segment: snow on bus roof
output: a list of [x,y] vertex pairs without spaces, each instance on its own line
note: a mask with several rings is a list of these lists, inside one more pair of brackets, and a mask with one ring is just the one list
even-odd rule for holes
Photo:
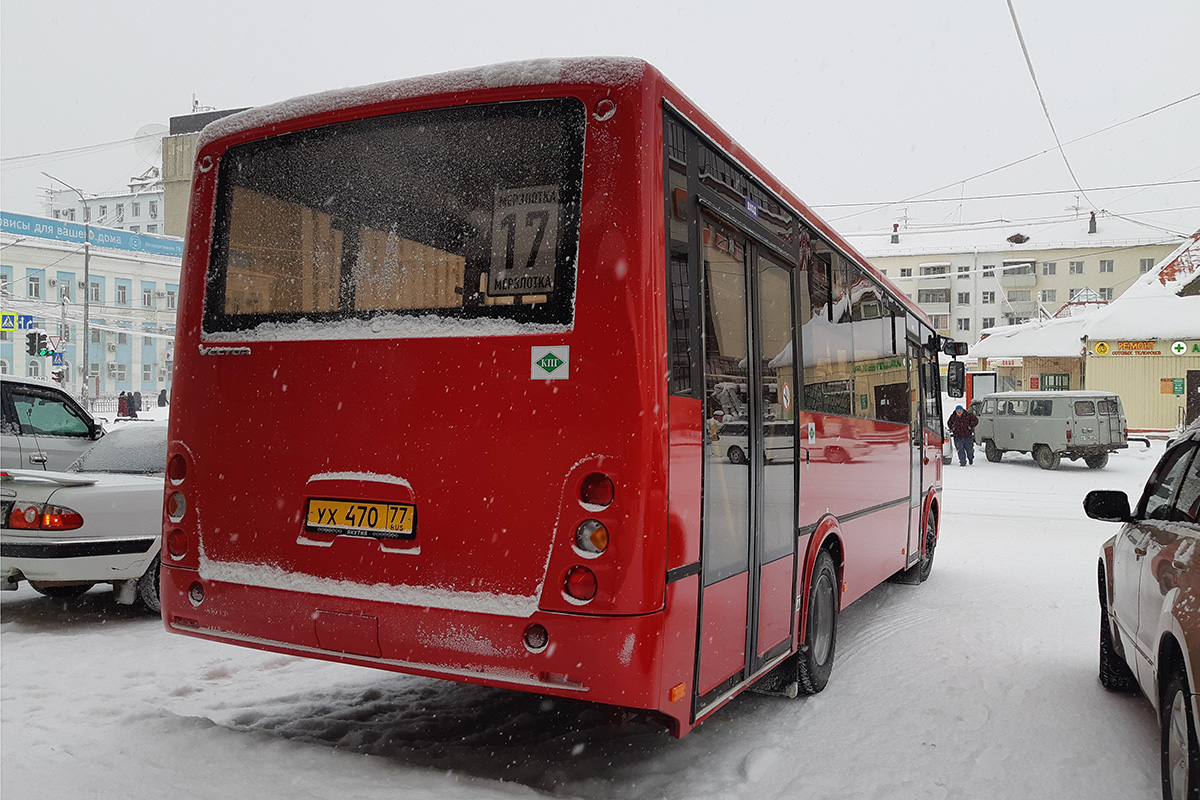
[[641,79],[648,65],[641,59],[621,57],[541,59],[509,62],[311,94],[257,107],[216,120],[204,128],[199,138],[198,149],[217,139],[299,117],[314,115],[364,105],[379,104],[403,99],[512,86],[529,86],[563,83],[593,84],[612,87],[629,85]]

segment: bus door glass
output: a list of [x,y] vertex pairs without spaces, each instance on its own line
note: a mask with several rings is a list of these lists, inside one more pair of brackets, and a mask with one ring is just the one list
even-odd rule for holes
[[908,377],[910,404],[910,504],[907,561],[910,566],[919,559],[919,545],[921,533],[923,492],[922,487],[923,464],[925,447],[922,421],[921,382],[921,347],[909,340],[908,345]]
[[[701,707],[717,700],[769,659],[789,648],[794,594],[795,507],[794,382],[791,362],[792,310],[791,271],[765,255],[743,235],[715,220],[706,219],[703,226],[705,343],[704,364],[706,419],[722,412],[716,440],[706,453],[704,474],[701,629],[696,692]],[[755,316],[750,316],[752,290],[757,295]]]

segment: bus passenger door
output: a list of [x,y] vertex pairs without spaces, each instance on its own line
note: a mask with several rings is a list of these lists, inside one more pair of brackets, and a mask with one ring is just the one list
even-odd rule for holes
[[910,567],[919,559],[922,528],[923,483],[922,481],[925,451],[924,432],[921,416],[923,404],[921,391],[922,347],[909,340],[908,345],[908,356],[909,368],[908,372],[910,421],[910,516],[906,562]]
[[[703,224],[703,272],[705,419],[720,417],[716,446],[705,451],[702,532],[702,596],[695,693],[698,712],[719,701],[771,659],[790,650],[793,615],[796,529],[795,388],[791,363],[792,309],[791,270],[732,227],[707,217]],[[722,428],[731,432],[726,438],[746,446],[743,452],[720,439]],[[790,448],[779,444],[781,438],[792,441]]]

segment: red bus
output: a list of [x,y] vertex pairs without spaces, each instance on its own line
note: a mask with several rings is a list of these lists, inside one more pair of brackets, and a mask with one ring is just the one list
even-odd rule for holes
[[937,353],[944,341],[912,303],[653,68],[638,59],[577,59],[510,64],[323,94],[250,110],[210,124],[198,143],[179,312],[161,577],[164,622],[172,632],[284,653],[620,706],[656,715],[678,737],[748,687],[790,696],[823,689],[833,664],[839,611],[891,576],[919,582],[929,574],[938,533],[942,432]]

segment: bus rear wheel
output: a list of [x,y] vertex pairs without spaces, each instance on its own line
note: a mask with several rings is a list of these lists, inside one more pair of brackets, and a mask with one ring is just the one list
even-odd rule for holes
[[836,645],[839,587],[836,567],[828,550],[822,549],[817,556],[808,590],[805,637],[798,654],[797,671],[798,688],[805,694],[816,694],[825,688],[831,674]]

